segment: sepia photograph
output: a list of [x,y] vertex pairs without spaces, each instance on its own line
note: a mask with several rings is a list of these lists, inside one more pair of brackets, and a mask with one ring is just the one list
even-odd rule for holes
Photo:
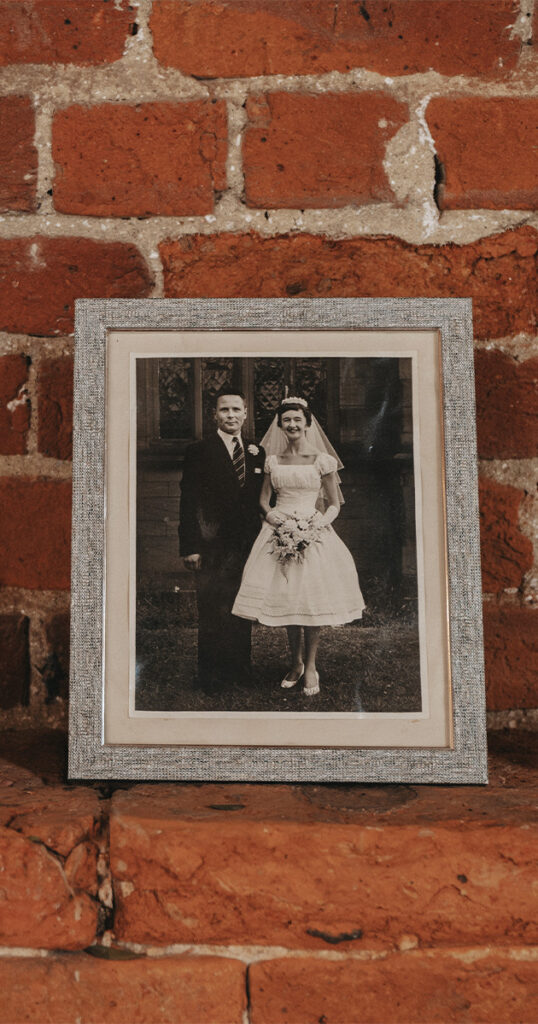
[[137,528],[136,679],[136,711],[421,712],[422,704],[418,625],[412,373],[413,358],[392,356],[328,357],[221,356],[217,357],[141,357],[136,359]]

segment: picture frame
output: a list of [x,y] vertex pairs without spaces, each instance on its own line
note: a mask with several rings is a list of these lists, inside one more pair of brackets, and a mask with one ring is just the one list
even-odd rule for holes
[[[76,302],[69,777],[101,779],[404,783],[486,783],[487,779],[472,319],[470,299],[83,299]],[[186,451],[217,428],[212,394],[243,392],[245,423],[255,435],[249,449],[260,451],[259,436],[288,387],[288,402],[303,390],[343,463],[341,516],[327,530],[358,568],[366,602],[364,618],[320,627],[320,694],[282,691],[278,672],[286,667],[286,611],[274,625],[256,621],[253,628],[252,680],[248,688],[206,693],[197,689],[200,674],[201,592],[177,550],[177,508]],[[334,578],[332,556],[326,558],[321,590]],[[283,593],[284,583],[273,565],[275,586]],[[282,492],[271,476],[274,503]],[[315,550],[323,555],[327,531]]]

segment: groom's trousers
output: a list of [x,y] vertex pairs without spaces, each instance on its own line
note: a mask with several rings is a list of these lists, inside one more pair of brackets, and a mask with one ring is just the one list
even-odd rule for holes
[[244,552],[232,549],[222,550],[207,550],[202,557],[202,567],[197,574],[198,636],[198,672],[200,686],[209,691],[216,691],[221,687],[231,683],[246,684],[250,681],[251,661],[251,622],[231,614],[231,609],[241,582],[242,572],[246,558]]

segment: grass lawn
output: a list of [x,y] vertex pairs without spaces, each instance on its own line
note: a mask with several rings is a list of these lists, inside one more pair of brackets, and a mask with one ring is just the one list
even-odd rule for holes
[[253,625],[252,640],[253,679],[250,688],[229,685],[218,694],[208,696],[198,687],[196,677],[197,649],[197,627],[182,625],[173,605],[154,592],[140,599],[137,635],[136,710],[161,711],[313,711],[415,712],[420,710],[420,681],[418,631],[415,616],[397,609],[390,615],[375,614],[359,622],[336,628],[322,627],[318,659],[321,692],[313,697],[304,697],[300,689],[282,690],[279,685],[289,666],[286,629]]

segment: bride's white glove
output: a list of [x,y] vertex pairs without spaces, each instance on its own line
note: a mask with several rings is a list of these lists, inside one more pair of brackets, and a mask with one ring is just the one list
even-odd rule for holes
[[281,513],[271,508],[267,514],[266,513],[265,519],[270,525],[276,527],[280,525],[284,522],[285,518]]
[[321,516],[321,520],[318,525],[323,526],[329,526],[337,517],[339,512],[339,508],[331,504],[326,510],[324,514]]

